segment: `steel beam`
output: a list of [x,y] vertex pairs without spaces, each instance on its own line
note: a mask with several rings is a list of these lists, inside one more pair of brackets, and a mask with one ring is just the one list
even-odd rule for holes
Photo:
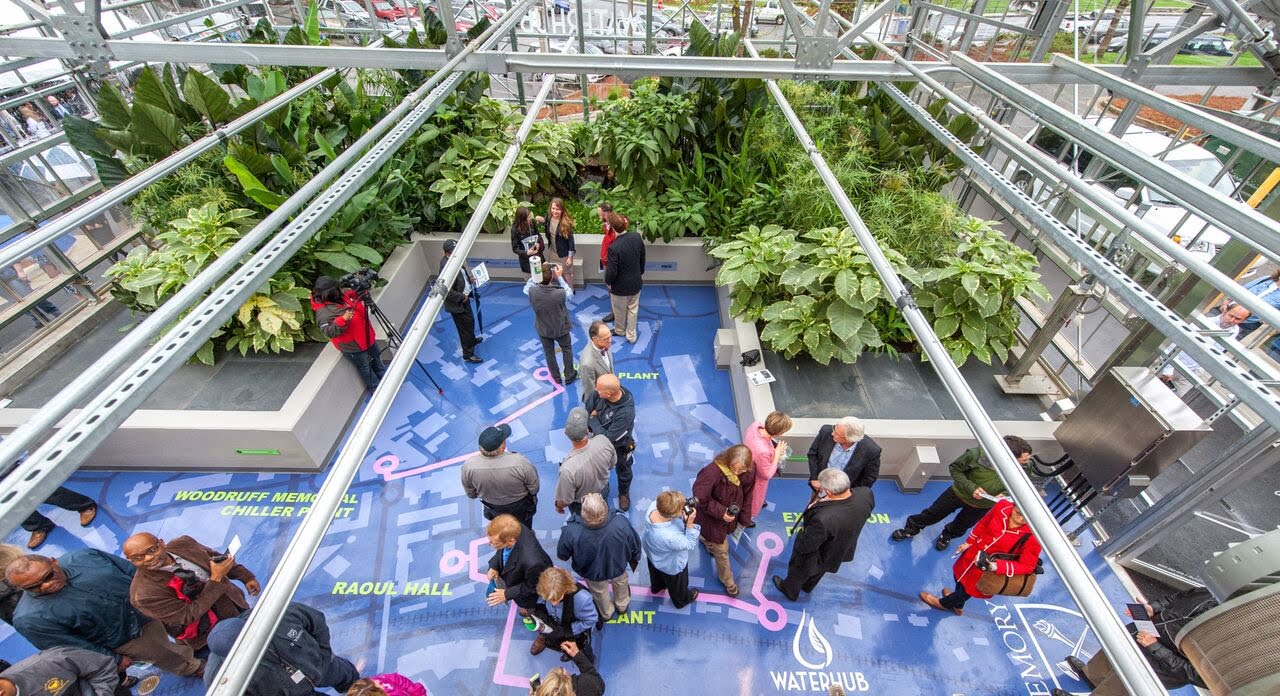
[[1263,137],[1245,128],[1208,113],[1205,109],[1171,98],[1094,68],[1064,55],[1056,55],[1051,58],[1051,64],[1081,78],[1095,83],[1133,102],[1150,107],[1174,117],[1211,135],[1219,137],[1253,154],[1280,165],[1280,144],[1271,138]]
[[898,5],[898,0],[884,0],[881,4],[870,10],[842,34],[837,41],[837,49],[847,48],[855,41],[868,29],[879,21],[882,17],[891,12]]
[[[767,86],[876,271],[893,302],[902,314],[934,369],[1043,546],[1088,623],[1092,627],[1122,681],[1133,693],[1154,694],[1166,693],[1145,658],[1118,619],[1101,589],[1010,452],[1001,435],[964,378],[863,221],[776,83],[768,80]],[[927,117],[924,110],[891,85],[881,85],[887,90]],[[947,146],[955,153],[958,141],[953,136]],[[983,165],[987,165],[964,145],[959,144]]]
[[291,541],[249,617],[244,629],[226,659],[209,692],[209,696],[240,696],[272,638],[280,618],[290,603],[346,493],[364,461],[366,454],[416,359],[441,308],[448,288],[460,270],[492,207],[499,195],[544,102],[554,83],[554,76],[549,73],[500,164],[419,314],[406,332],[401,345],[320,489],[308,515]]
[[1032,91],[988,69],[963,55],[951,54],[950,61],[973,79],[1029,114],[1080,143],[1088,143],[1088,148],[1118,168],[1131,174],[1147,185],[1164,193],[1204,219],[1226,228],[1237,238],[1247,242],[1260,253],[1280,264],[1280,223],[1197,181],[1188,179],[1164,162],[1150,158],[1113,135],[1084,122],[1080,117],[1061,108]]
[[214,12],[232,10],[248,4],[259,3],[263,0],[232,0],[225,3],[206,7],[179,15],[168,17],[161,20],[122,31],[108,38],[117,40],[139,35],[176,25],[186,23],[206,17]]

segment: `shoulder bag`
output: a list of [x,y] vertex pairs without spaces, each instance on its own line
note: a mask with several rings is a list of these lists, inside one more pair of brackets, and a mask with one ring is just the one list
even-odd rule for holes
[[[975,587],[980,593],[993,596],[1000,595],[1024,597],[1030,595],[1035,585],[1037,575],[1043,573],[1042,563],[1038,560],[1034,572],[1029,574],[1007,576],[1001,573],[984,570]],[[994,560],[1014,561],[1019,558],[1021,548],[1030,534],[1026,534],[1021,537],[1007,553],[990,554],[989,559]]]

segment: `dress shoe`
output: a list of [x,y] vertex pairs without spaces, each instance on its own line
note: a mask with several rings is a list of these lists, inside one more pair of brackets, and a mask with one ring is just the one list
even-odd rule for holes
[[474,363],[476,364],[485,362],[482,358],[476,355],[463,356],[463,361],[469,363]]
[[736,585],[731,588],[726,588],[726,593],[729,597],[734,598],[738,597],[740,593],[740,588]]
[[624,494],[620,494],[618,498],[619,509],[624,512],[629,511],[630,507],[630,500],[629,495]]
[[547,643],[545,636],[540,634],[536,638],[530,648],[530,655],[538,655],[546,649]]
[[611,335],[618,337],[625,337],[625,333],[620,331],[614,330],[610,332],[613,334]]
[[[943,606],[942,606],[938,597],[926,591],[921,591],[919,594],[920,599],[932,608],[943,611],[949,611]],[[950,610],[958,615],[962,615],[962,610]],[[946,594],[944,590],[944,596]]]
[[1092,689],[1097,687],[1087,676],[1085,663],[1079,658],[1073,655],[1067,657],[1065,661],[1075,674],[1079,680],[1087,684]]
[[[954,593],[952,590],[944,588],[941,593],[944,598]],[[951,610],[957,615],[963,615],[963,608]]]
[[599,617],[595,625],[595,629],[598,631],[602,631],[608,620],[608,619],[604,617]]
[[48,533],[44,531],[37,531],[31,533],[27,546],[28,549],[33,550],[41,546],[45,541],[47,539]]
[[695,603],[700,593],[700,590],[695,588],[690,591],[690,604]]
[[897,542],[904,541],[912,538],[916,535],[904,528],[902,528],[894,531],[891,535],[891,540]]
[[576,374],[566,378],[562,384],[566,386],[575,382],[578,378]]
[[484,339],[484,337],[478,336],[476,337],[475,338],[475,343],[478,344],[483,343]]
[[609,313],[609,314],[605,316],[600,320],[603,322],[614,322],[615,318],[613,313]]
[[158,687],[160,683],[160,677],[157,675],[151,675],[142,679],[137,688],[137,692],[138,696],[148,696],[154,692]]
[[783,579],[777,575],[773,575],[771,579],[775,588],[789,600],[794,602],[798,600],[798,595],[792,595],[785,590],[783,583]]
[[757,525],[755,521],[754,520],[744,525],[742,525],[742,526],[747,529],[755,528]]
[[93,522],[96,516],[97,510],[96,505],[79,512],[80,526],[86,527]]
[[945,551],[948,547],[952,540],[952,537],[943,532],[935,541],[934,546],[937,551]]

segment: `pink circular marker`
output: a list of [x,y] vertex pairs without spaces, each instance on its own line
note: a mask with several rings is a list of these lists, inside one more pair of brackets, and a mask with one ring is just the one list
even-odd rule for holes
[[452,550],[444,554],[440,561],[440,568],[443,573],[448,574],[459,573],[466,569],[468,560],[466,554],[459,550]]
[[388,454],[379,458],[374,462],[372,467],[374,472],[380,475],[384,475],[395,471],[398,467],[400,463],[399,456],[392,454]]

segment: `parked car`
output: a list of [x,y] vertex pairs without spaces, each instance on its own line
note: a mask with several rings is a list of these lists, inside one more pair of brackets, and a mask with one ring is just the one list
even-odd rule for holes
[[764,0],[761,3],[754,6],[754,19],[755,23],[772,23],[778,25],[782,25],[785,20],[785,15],[780,0]]
[[364,7],[359,3],[354,0],[320,0],[318,9],[322,12],[329,12],[349,20],[367,20],[368,15]]
[[375,16],[379,19],[394,21],[406,16],[406,12],[402,9],[392,4],[386,0],[370,0],[370,4],[373,9]]
[[570,4],[569,0],[545,0],[545,11],[547,15],[553,13],[560,14],[570,12]]
[[[733,13],[731,7],[723,6],[719,9],[713,6],[702,18],[703,23],[712,34],[727,34],[733,30]],[[753,23],[748,32],[750,37],[756,37],[759,31],[758,27]]]
[[[1178,50],[1179,54],[1194,55],[1229,56],[1233,54],[1230,49],[1231,43],[1223,37],[1210,34],[1202,34],[1185,42]],[[1166,31],[1159,31],[1144,39],[1143,51],[1147,51],[1168,40],[1170,34]],[[1126,45],[1127,37],[1117,36],[1107,48],[1107,52],[1119,51]]]
[[[1166,231],[1175,241],[1206,261],[1213,258],[1231,238],[1226,231],[1193,214],[1189,215],[1182,205],[1149,186],[1144,186],[1138,191],[1138,183],[1122,171],[1106,164],[1092,184],[1125,205],[1137,193],[1137,204],[1134,213],[1156,229]],[[1125,144],[1151,157],[1162,155],[1161,160],[1185,178],[1200,182],[1227,196],[1233,196],[1237,184],[1229,173],[1223,174],[1223,163],[1207,149],[1191,143],[1177,144],[1167,135],[1132,124],[1120,138]],[[1064,169],[1069,167],[1078,175],[1086,172],[1095,155],[1082,147],[1072,148],[1062,136],[1047,128],[1042,128],[1031,142],[1033,146],[1056,158]],[[1034,179],[1029,171],[1018,169],[1011,181],[1038,200],[1045,193],[1042,182]],[[1078,212],[1068,222],[1068,226],[1086,230],[1094,226],[1095,220]],[[1115,123],[1113,119],[1103,119],[1096,126],[1108,131]],[[1100,226],[1093,234],[1093,241],[1099,241],[1108,233]],[[1154,265],[1147,270],[1157,273],[1164,269]],[[1173,233],[1174,229],[1185,215],[1187,220]]]

